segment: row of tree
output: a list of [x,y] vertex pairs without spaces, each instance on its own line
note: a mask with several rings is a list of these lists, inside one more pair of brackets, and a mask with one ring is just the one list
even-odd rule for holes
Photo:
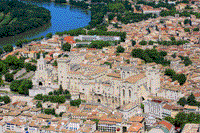
[[185,124],[189,123],[193,123],[198,124],[200,123],[200,114],[191,113],[187,113],[182,112],[178,113],[175,117],[176,118],[173,118],[169,116],[164,118],[164,119],[168,121],[176,127],[181,127],[182,130],[184,128]]
[[175,14],[179,14],[180,17],[184,16],[187,17],[191,17],[189,16],[194,15],[198,18],[200,18],[200,13],[191,11],[190,12],[186,11],[184,11],[180,12],[175,10],[171,10],[167,11],[168,10],[163,10],[160,12],[160,16],[164,17],[167,16],[175,16]]
[[165,75],[170,76],[170,79],[171,77],[172,81],[176,81],[177,80],[178,81],[180,85],[182,85],[186,82],[187,78],[185,75],[186,74],[176,74],[176,72],[172,69],[166,69],[165,71]]
[[42,100],[44,102],[49,101],[53,103],[65,103],[66,99],[70,99],[71,97],[71,95],[69,91],[67,90],[63,90],[61,84],[58,90],[54,90],[53,92],[49,92],[49,94],[47,95],[39,94],[34,97],[34,99],[38,100]]
[[70,103],[71,106],[75,106],[79,107],[79,105],[83,102],[87,102],[85,100],[77,99],[75,100],[71,100]]
[[23,79],[21,80],[13,80],[10,85],[10,90],[13,91],[18,92],[20,94],[29,95],[29,89],[32,89],[33,85],[31,80]]
[[180,98],[178,102],[176,102],[182,106],[185,106],[186,104],[192,106],[196,106],[200,107],[200,102],[196,101],[196,99],[194,95],[193,94],[192,92],[190,96],[189,95],[187,99],[184,97]]
[[179,41],[173,40],[169,41],[158,41],[158,44],[167,46],[174,45],[178,45],[176,46],[182,45],[186,43],[188,43],[188,41],[182,40],[177,40]]
[[126,12],[122,14],[117,14],[117,20],[125,24],[131,23],[138,22],[145,20],[148,20],[150,18],[156,18],[156,15],[154,14],[148,14],[138,13]]
[[165,56],[168,54],[164,51],[159,52],[155,49],[148,49],[144,50],[139,48],[137,49],[133,49],[131,53],[131,54],[133,57],[142,59],[147,63],[156,62],[154,63],[165,65],[165,66],[170,64],[170,61],[169,61],[165,59],[164,60],[164,56]]
[[[14,36],[15,35],[26,31],[29,30],[42,26],[50,21],[51,18],[50,11],[42,7],[38,7],[34,5],[28,4],[18,1],[1,1],[0,4],[0,12],[2,12],[7,17],[4,19],[7,19],[9,16],[9,21],[0,25],[0,37]],[[7,20],[3,20],[3,21],[7,21]]]
[[164,2],[158,1],[160,2],[156,4],[154,0],[154,2],[148,2],[141,0],[140,0],[136,3],[138,4],[142,4],[150,6],[154,8],[157,8],[164,7],[170,10],[175,9],[175,5],[173,4],[169,4],[168,2]]
[[188,66],[192,64],[192,62],[188,56],[184,57],[185,56],[179,56],[185,65],[186,66]]

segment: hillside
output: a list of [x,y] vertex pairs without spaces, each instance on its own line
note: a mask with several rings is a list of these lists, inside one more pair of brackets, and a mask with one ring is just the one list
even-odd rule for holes
[[22,2],[16,1],[0,1],[0,38],[9,36],[13,36],[20,33],[42,26],[50,21],[51,18],[50,11],[42,7],[38,7],[34,5],[26,4]]

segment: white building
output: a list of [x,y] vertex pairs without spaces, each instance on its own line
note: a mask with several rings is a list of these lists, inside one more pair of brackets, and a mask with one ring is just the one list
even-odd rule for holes
[[94,36],[90,35],[80,35],[78,36],[74,36],[74,40],[79,39],[77,40],[85,41],[83,40],[92,41],[100,40],[105,41],[119,41],[121,38],[118,36],[100,36],[92,35]]
[[159,100],[147,100],[143,102],[144,104],[144,112],[155,117],[162,119],[163,117],[163,106],[166,102]]

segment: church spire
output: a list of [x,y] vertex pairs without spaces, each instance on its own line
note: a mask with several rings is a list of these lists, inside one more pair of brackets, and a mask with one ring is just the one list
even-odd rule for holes
[[43,59],[43,55],[41,51],[40,54],[40,59]]

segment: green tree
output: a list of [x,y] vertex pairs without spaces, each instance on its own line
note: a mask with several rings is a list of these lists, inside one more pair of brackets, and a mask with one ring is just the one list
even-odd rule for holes
[[175,117],[175,123],[177,126],[181,126],[181,125],[186,123],[187,121],[187,114],[183,112],[178,113]]
[[199,28],[194,28],[193,31],[199,31]]
[[190,32],[190,29],[188,28],[184,28],[185,33],[186,32]]
[[22,47],[23,42],[21,41],[23,40],[16,40],[18,41],[14,44],[18,47]]
[[12,52],[13,50],[13,46],[10,44],[6,44],[8,45],[4,45],[3,48],[5,52]]
[[7,73],[5,76],[5,81],[10,82],[12,82],[14,79],[13,74]]
[[187,78],[186,78],[185,74],[179,74],[177,77],[177,79],[180,85],[182,85],[186,82]]
[[196,100],[194,95],[193,94],[192,92],[191,94],[187,99],[187,101],[188,105],[195,106],[196,104]]
[[150,40],[148,44],[151,45],[153,45],[154,42]]
[[175,53],[171,55],[173,58],[176,58],[176,53]]
[[132,46],[135,46],[136,45],[136,41],[135,40],[131,40],[132,44]]
[[174,125],[175,123],[175,119],[170,116],[166,116],[168,117],[163,118],[172,124]]
[[42,108],[42,104],[41,101],[38,101],[36,105],[36,108]]
[[58,92],[59,90],[59,94],[63,94],[63,89],[61,84],[59,87],[59,88]]
[[126,49],[121,46],[118,46],[117,49],[117,51],[115,52],[119,53],[123,53],[125,50]]
[[57,65],[57,60],[54,60],[53,65],[53,66],[57,66],[58,64]]
[[70,103],[71,106],[75,106],[79,107],[79,106],[81,103],[81,99],[76,99],[78,100],[71,100]]
[[184,22],[184,24],[189,24],[190,22],[190,20],[189,19],[185,19]]
[[5,104],[7,104],[11,102],[11,100],[9,96],[3,96],[3,100]]
[[46,38],[52,38],[52,33],[48,33],[46,36]]
[[141,108],[143,111],[144,114],[144,104],[141,103]]
[[0,55],[4,54],[3,53],[3,50],[4,49],[0,48]]
[[32,63],[25,63],[24,65],[26,69],[27,72],[34,71],[36,71],[36,66],[31,64]]
[[62,45],[62,50],[66,51],[70,51],[71,49],[71,44],[67,43],[66,43]]
[[144,40],[143,40],[138,43],[141,45],[147,45],[147,42]]
[[185,106],[187,103],[187,101],[185,97],[182,97],[182,99],[181,97],[177,103],[181,105],[181,106]]
[[194,122],[196,117],[195,113],[192,112],[188,114],[187,117],[187,123],[193,123]]
[[43,100],[43,94],[38,94],[33,98],[36,100]]

